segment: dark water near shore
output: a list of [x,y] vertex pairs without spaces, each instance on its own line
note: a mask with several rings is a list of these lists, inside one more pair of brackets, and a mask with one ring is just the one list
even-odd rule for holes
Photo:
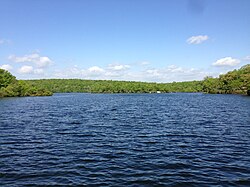
[[250,186],[250,97],[235,95],[181,94],[56,94],[51,97],[40,97],[8,98],[0,99],[0,185],[7,186],[71,185],[102,186]]

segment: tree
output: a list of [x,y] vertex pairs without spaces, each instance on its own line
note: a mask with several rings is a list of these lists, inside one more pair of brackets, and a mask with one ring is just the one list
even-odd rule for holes
[[48,90],[31,86],[28,82],[20,80],[16,80],[16,78],[7,71],[2,69],[0,69],[0,97],[7,97],[26,96],[39,96],[52,95],[52,92],[48,91]]
[[0,70],[0,88],[4,87],[4,88],[8,86],[10,84],[16,82],[16,77],[15,77],[8,72],[8,71],[1,69]]
[[203,82],[202,86],[203,84],[203,88],[202,88],[204,92],[209,93],[219,93],[219,83],[218,79],[211,77],[208,76],[204,78]]

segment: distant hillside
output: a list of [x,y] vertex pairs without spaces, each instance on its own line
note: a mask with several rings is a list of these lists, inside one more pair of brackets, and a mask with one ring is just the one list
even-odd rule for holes
[[52,92],[49,91],[45,89],[36,87],[35,86],[31,86],[27,81],[17,80],[16,79],[12,74],[7,71],[0,69],[0,97],[8,97],[27,96],[47,96],[52,95]]

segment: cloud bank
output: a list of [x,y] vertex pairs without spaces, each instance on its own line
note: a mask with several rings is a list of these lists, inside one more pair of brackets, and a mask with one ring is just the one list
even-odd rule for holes
[[159,68],[155,68],[151,67],[143,68],[128,65],[124,64],[110,64],[105,67],[94,66],[84,69],[82,69],[76,66],[62,70],[57,70],[54,75],[54,78],[78,78],[83,79],[106,80],[115,80],[136,81],[159,82],[185,81],[198,80],[202,80],[205,76],[212,75],[211,73],[203,71],[199,69],[189,68],[185,68],[173,65],[168,66]]
[[[58,66],[58,70],[57,67],[48,56],[42,56],[38,53],[34,53],[22,56],[10,55],[8,58],[8,60],[16,64],[11,65],[7,64],[3,64],[0,68],[13,71],[17,73],[17,77],[26,79],[29,78],[77,78],[81,79],[102,80],[111,80],[132,81],[155,82],[163,82],[184,81],[201,80],[208,76],[218,76],[220,72],[213,71],[211,72],[196,68],[190,68],[179,66],[173,65],[169,65],[158,67],[154,67],[154,63],[151,63],[147,61],[138,62],[127,64],[117,63],[113,63],[102,66],[95,65],[83,68],[76,66],[69,66],[63,69]],[[224,67],[233,67],[239,64],[240,60],[229,57],[224,58],[220,59],[213,63],[213,66]],[[52,63],[54,64],[53,68],[48,68]]]

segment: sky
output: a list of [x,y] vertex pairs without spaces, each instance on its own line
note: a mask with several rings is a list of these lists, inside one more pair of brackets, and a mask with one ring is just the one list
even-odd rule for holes
[[98,80],[96,79],[159,82],[202,80],[207,76],[217,77],[221,74],[233,70],[250,63],[250,0],[244,0],[52,0],[0,0],[0,68],[7,70],[19,79],[75,78]]

